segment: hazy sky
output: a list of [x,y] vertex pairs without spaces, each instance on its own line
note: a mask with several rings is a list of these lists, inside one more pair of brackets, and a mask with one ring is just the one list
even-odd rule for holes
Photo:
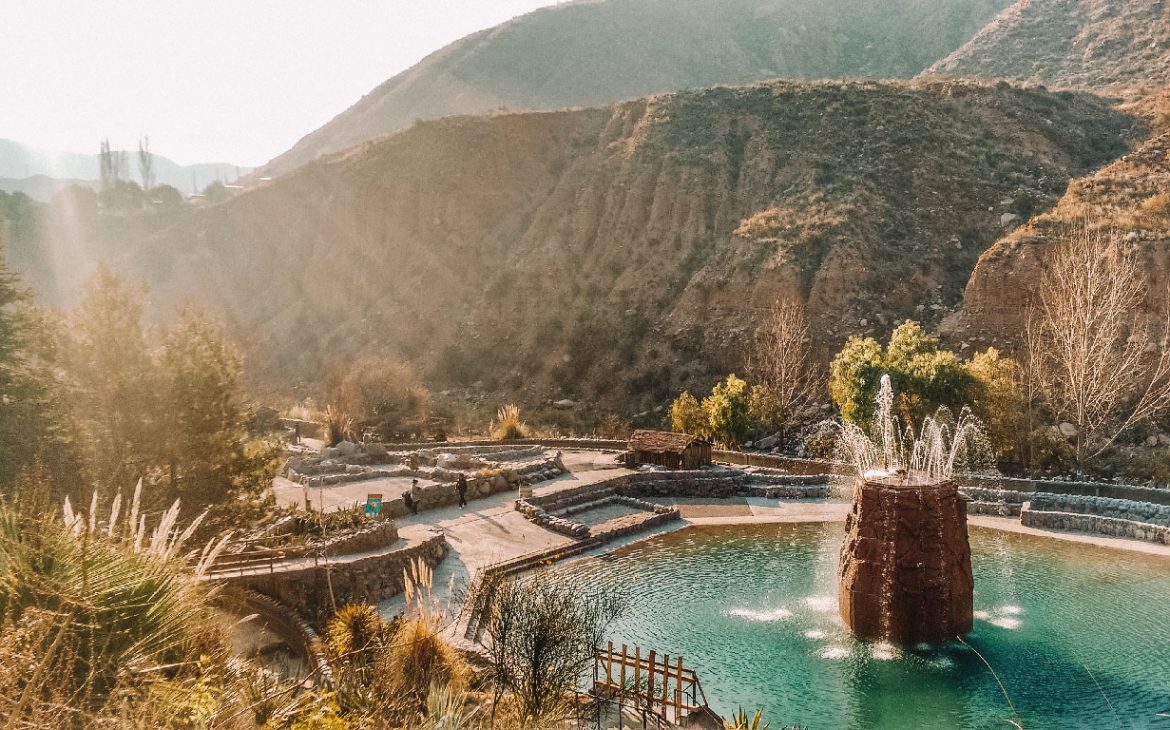
[[457,38],[555,1],[549,0],[142,0],[5,0],[0,16],[0,137],[43,148],[94,153],[106,135],[116,147],[134,148],[140,135],[150,135],[152,151],[183,163],[221,161],[253,166],[267,161],[333,117],[383,81]]

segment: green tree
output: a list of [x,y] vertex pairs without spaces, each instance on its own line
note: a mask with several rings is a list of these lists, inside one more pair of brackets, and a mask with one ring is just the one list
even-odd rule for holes
[[702,410],[706,418],[710,437],[720,443],[732,448],[736,447],[744,440],[752,425],[749,390],[746,382],[731,373],[725,381],[716,384],[711,393],[702,403]]
[[829,384],[830,396],[840,409],[842,417],[854,423],[868,423],[872,418],[876,408],[875,401],[882,374],[886,372],[886,357],[880,345],[873,338],[850,337],[831,363]]
[[67,344],[67,369],[72,410],[81,430],[83,448],[90,478],[94,485],[109,493],[124,489],[141,478],[154,481],[149,471],[156,465],[161,445],[161,411],[158,385],[142,321],[143,288],[131,285],[102,265],[86,286],[81,302],[70,318],[70,329]]
[[212,204],[222,202],[230,198],[231,194],[223,183],[217,180],[209,184],[203,189],[202,194],[206,202]]
[[1019,368],[1015,361],[1002,357],[996,349],[990,348],[982,353],[978,353],[969,360],[966,367],[975,382],[971,406],[973,411],[983,420],[994,455],[998,460],[1025,463],[1028,457],[1027,448],[1030,439],[1027,402],[1020,384]]
[[218,328],[202,316],[188,311],[165,334],[156,365],[162,411],[159,420],[163,434],[163,455],[168,500],[181,497],[184,504],[200,507],[256,502],[266,495],[272,473],[270,462],[274,455],[260,443],[249,444],[247,425],[251,414],[239,391],[241,361],[237,352]]
[[156,179],[155,176],[154,157],[150,150],[149,137],[146,137],[139,141],[138,154],[138,162],[142,189],[146,191],[150,191],[154,188]]
[[875,400],[882,374],[889,374],[896,398],[895,408],[903,424],[916,426],[943,406],[956,414],[967,406],[982,420],[995,455],[1001,459],[1017,459],[1027,429],[1020,423],[1025,411],[1025,402],[1018,384],[1017,365],[993,349],[975,355],[965,363],[954,353],[941,347],[938,338],[927,334],[918,323],[906,322],[895,329],[885,350],[872,338],[851,337],[830,365],[830,393],[845,419],[858,424],[870,424],[876,408]]
[[22,471],[31,468],[46,469],[63,483],[75,483],[78,465],[67,417],[61,399],[62,389],[54,374],[52,338],[53,323],[45,316],[40,316],[28,306],[28,294],[20,285],[19,277],[6,265],[0,240],[0,492],[11,490]]
[[181,192],[176,188],[170,185],[164,184],[160,184],[150,189],[147,194],[150,202],[159,209],[166,211],[171,211],[182,207],[183,203],[183,198]]
[[971,403],[975,381],[964,365],[953,352],[941,349],[938,338],[926,334],[918,323],[908,321],[895,329],[885,350],[871,338],[852,337],[830,365],[830,393],[846,419],[858,423],[868,423],[874,412],[874,400],[882,374],[889,373],[894,391],[897,395],[896,407],[905,424],[919,424],[927,416],[944,406],[956,411]]
[[251,412],[240,391],[241,362],[238,353],[216,326],[197,314],[185,313],[163,334],[160,347],[152,349],[142,320],[144,292],[103,267],[97,272],[73,318],[68,345],[68,370],[71,406],[80,431],[90,479],[104,494],[113,494],[142,479],[148,487],[142,501],[155,509],[180,497],[187,508],[215,507],[213,517],[234,509],[265,504],[269,482],[275,470],[275,447],[262,441],[250,441],[247,430]]
[[684,392],[674,401],[671,407],[672,430],[682,433],[687,433],[706,437],[708,430],[706,417],[698,400],[688,392]]

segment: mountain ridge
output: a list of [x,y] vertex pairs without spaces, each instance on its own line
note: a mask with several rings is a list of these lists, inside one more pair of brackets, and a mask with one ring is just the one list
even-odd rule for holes
[[963,46],[933,65],[925,74],[984,79],[1004,78],[1027,83],[1117,92],[1132,96],[1156,91],[1170,81],[1170,5],[1161,0],[1017,0]]
[[770,78],[816,79],[852,77],[910,78],[962,44],[1011,0],[822,0],[730,0],[718,4],[697,0],[608,0],[604,2],[575,2],[544,8],[456,41],[388,80],[260,169],[259,175],[276,176],[318,157],[407,127],[416,121],[452,115],[487,113],[504,107],[517,110],[545,110],[598,105],[690,88],[761,81]]
[[978,256],[1002,235],[1004,215],[1025,216],[1055,204],[1068,179],[1120,155],[1133,120],[1092,95],[965,83],[772,83],[660,95],[595,109],[439,119],[314,162],[217,206],[187,212],[169,228],[141,238],[124,263],[151,285],[157,310],[193,301],[224,317],[257,371],[273,382],[311,384],[328,363],[372,351],[398,354],[439,385],[476,383],[523,401],[554,394],[658,406],[669,393],[741,367],[744,348],[759,318],[777,299],[795,296],[809,303],[819,357],[829,355],[849,334],[881,334],[898,318],[937,322],[957,304]]
[[[59,181],[76,181],[96,187],[100,167],[98,154],[50,151],[28,146],[9,139],[0,139],[0,178],[11,181],[8,187],[0,181],[0,190],[11,192],[23,192],[44,202],[47,198],[30,195],[34,192],[53,190],[53,186],[36,178],[41,177]],[[182,165],[154,152],[153,157],[155,177],[158,184],[169,184],[187,194],[197,192],[215,180],[232,181],[252,169],[228,163],[197,163],[190,165]],[[141,183],[137,162],[137,151],[120,151],[125,154],[127,166],[123,177]]]

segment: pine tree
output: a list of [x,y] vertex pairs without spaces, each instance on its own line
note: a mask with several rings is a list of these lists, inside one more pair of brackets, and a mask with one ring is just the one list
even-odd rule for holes
[[61,399],[62,389],[53,374],[51,335],[52,323],[40,316],[29,306],[29,294],[21,287],[19,276],[8,267],[3,254],[3,241],[0,241],[0,493],[12,490],[21,472],[34,467],[55,477],[64,486],[77,486],[78,464],[71,437],[71,430]]

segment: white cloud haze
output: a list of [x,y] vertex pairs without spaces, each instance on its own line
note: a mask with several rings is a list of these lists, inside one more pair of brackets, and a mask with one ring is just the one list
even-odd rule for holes
[[108,136],[115,147],[134,148],[140,136],[150,135],[152,149],[183,164],[218,161],[257,166],[283,151],[388,78],[459,37],[547,4],[553,0],[328,0],[200,0],[194,3],[158,0],[13,0],[0,9],[0,137],[47,149],[96,153],[99,141]]

